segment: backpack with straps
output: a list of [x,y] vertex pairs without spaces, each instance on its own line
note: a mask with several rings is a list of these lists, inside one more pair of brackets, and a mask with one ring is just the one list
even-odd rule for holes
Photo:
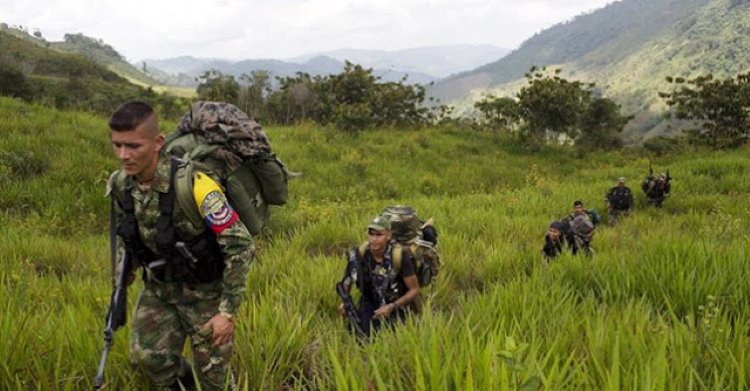
[[583,213],[574,216],[570,223],[570,227],[573,233],[583,236],[588,237],[593,231],[595,227],[594,223],[588,213]]
[[[200,162],[207,167],[221,179],[229,200],[252,235],[258,235],[270,217],[269,205],[284,205],[288,198],[288,179],[297,175],[288,171],[272,151],[269,140],[261,126],[232,104],[219,102],[199,101],[192,104],[189,112],[184,115],[177,129],[168,135],[163,149],[165,153],[181,158],[185,161],[184,169],[178,171],[175,184],[178,202],[185,205],[192,202],[193,177],[196,171],[193,162]],[[194,225],[200,224],[199,216],[190,216]]]
[[[431,218],[426,222],[421,221],[412,207],[400,205],[386,207],[381,214],[389,219],[391,226],[392,238],[394,242],[400,245],[393,248],[392,260],[394,268],[397,274],[401,268],[402,247],[408,248],[411,252],[415,265],[415,270],[420,286],[428,286],[438,274],[441,263],[439,254],[436,248],[438,236]],[[364,255],[364,251],[368,247],[366,242],[359,246],[360,256]]]

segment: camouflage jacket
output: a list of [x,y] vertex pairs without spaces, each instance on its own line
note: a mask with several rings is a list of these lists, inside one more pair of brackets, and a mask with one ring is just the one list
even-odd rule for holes
[[[221,290],[221,303],[218,311],[234,314],[243,299],[247,277],[254,254],[254,243],[252,237],[239,219],[215,235],[221,249],[225,265],[219,289]],[[170,176],[170,157],[161,157],[152,184],[148,190],[141,190],[134,179],[118,171],[113,173],[108,184],[108,194],[121,201],[126,191],[130,191],[134,200],[135,212],[141,239],[146,246],[156,253],[156,224],[160,214],[159,203],[159,193],[167,193],[171,185]],[[172,222],[180,237],[188,239],[197,236],[210,227],[206,225],[194,226],[187,213],[200,213],[197,207],[189,211],[183,210],[179,203],[175,203]],[[124,217],[124,213],[116,201],[115,206],[115,218],[118,227]],[[119,255],[125,250],[123,240],[118,236],[117,245]],[[136,264],[133,270],[140,266]]]

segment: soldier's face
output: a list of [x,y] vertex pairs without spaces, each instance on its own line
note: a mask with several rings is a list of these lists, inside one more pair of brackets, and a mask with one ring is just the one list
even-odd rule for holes
[[578,214],[583,212],[583,206],[581,205],[578,205],[574,206],[574,211],[577,215]]
[[141,180],[150,180],[153,176],[157,165],[159,152],[164,142],[164,136],[148,129],[147,122],[133,130],[123,131],[110,131],[110,137],[113,150],[121,165],[121,168],[129,175],[134,176]]
[[548,236],[553,240],[557,240],[560,236],[561,232],[558,229],[549,227],[551,228],[548,229]]
[[387,231],[378,231],[374,229],[368,229],[368,241],[371,251],[378,252],[384,251],[388,243],[391,238],[391,232],[386,230]]

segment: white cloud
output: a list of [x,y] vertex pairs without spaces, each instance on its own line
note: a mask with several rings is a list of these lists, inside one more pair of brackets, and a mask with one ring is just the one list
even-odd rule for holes
[[388,50],[432,45],[485,43],[512,48],[542,29],[608,3],[613,0],[494,0],[278,0],[273,2],[253,0],[131,0],[127,2],[111,0],[36,0],[32,2],[21,0],[7,0],[0,3],[0,21],[13,25],[22,25],[32,30],[38,28],[49,40],[60,40],[65,33],[81,33],[104,40],[131,60],[153,57],[161,58],[183,55],[240,59],[245,58],[289,57],[306,53],[345,47]]

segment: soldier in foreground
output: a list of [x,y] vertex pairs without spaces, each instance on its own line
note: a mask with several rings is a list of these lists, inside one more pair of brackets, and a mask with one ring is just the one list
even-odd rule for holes
[[668,174],[662,173],[655,177],[651,174],[642,182],[641,186],[643,191],[646,195],[648,203],[660,209],[665,198],[669,196],[670,190],[670,179]]
[[[408,249],[392,242],[391,223],[386,216],[376,216],[368,226],[368,238],[367,243],[351,250],[343,280],[340,284],[339,293],[345,301],[352,286],[356,285],[361,293],[359,308],[354,308],[346,302],[339,305],[339,312],[344,316],[348,316],[350,327],[364,336],[368,336],[379,329],[385,324],[392,324],[405,318],[408,307],[420,299],[420,288],[412,255]],[[346,313],[353,310],[357,313]]]
[[[253,239],[226,198],[221,187],[205,172],[195,172],[194,180],[195,207],[187,209],[175,200],[175,181],[181,166],[179,161],[160,154],[165,138],[159,131],[158,120],[152,108],[143,102],[127,102],[114,112],[109,120],[111,145],[122,167],[110,177],[109,191],[113,199],[119,253],[127,251],[135,261],[127,280],[134,281],[135,268],[142,267],[145,288],[140,295],[133,319],[130,350],[132,367],[142,369],[156,386],[172,389],[195,389],[193,367],[181,356],[186,338],[190,338],[195,367],[194,372],[203,390],[233,388],[229,365],[232,354],[236,314],[243,298],[247,276],[254,253]],[[200,214],[204,223],[195,227],[188,214]]]
[[577,200],[573,203],[574,208],[573,212],[561,221],[564,231],[563,230],[568,246],[575,256],[582,250],[587,256],[593,256],[593,251],[590,246],[592,240],[595,232],[595,226],[601,222],[601,217],[595,210],[587,210],[584,206],[582,200]]
[[614,224],[621,215],[628,215],[633,207],[633,197],[631,189],[625,185],[626,178],[620,177],[616,186],[609,189],[606,195],[606,199],[608,208],[609,220],[609,224]]

